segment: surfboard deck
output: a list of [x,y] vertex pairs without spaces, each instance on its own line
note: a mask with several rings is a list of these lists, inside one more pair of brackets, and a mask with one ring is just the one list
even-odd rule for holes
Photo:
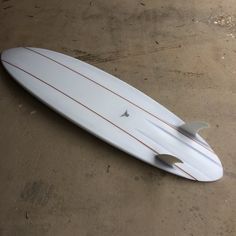
[[5,50],[1,55],[1,60],[7,71],[11,74],[13,78],[32,94],[56,111],[79,126],[112,145],[149,164],[171,173],[193,180],[202,181],[214,181],[223,177],[223,167],[218,157],[207,143],[201,136],[197,134],[197,131],[206,125],[199,122],[191,123],[186,123],[177,116],[155,101],[140,91],[117,78],[91,65],[66,55],[45,49],[22,47]]

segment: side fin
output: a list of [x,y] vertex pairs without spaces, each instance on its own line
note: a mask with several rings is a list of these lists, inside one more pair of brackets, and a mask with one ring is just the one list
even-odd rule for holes
[[160,155],[156,155],[157,160],[158,159],[165,164],[171,167],[174,167],[172,166],[176,163],[183,163],[183,161],[176,157],[168,154],[158,154]]
[[200,130],[204,128],[209,128],[209,124],[208,123],[199,121],[200,122],[190,122],[186,123],[179,127],[179,129],[184,131],[188,133],[193,136],[197,136],[196,135],[199,131]]

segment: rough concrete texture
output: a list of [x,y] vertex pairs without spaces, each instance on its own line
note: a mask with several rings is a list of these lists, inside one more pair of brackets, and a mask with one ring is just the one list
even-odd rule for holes
[[211,123],[211,129],[203,130],[202,134],[221,158],[224,168],[224,179],[213,183],[199,183],[190,181],[168,174],[141,162],[99,140],[71,123],[49,109],[26,92],[0,67],[0,235],[41,235],[79,235],[83,236],[138,235],[154,236],[159,235],[189,235],[236,235],[236,89],[236,3],[232,0],[191,0],[187,1],[155,0],[136,1],[132,0],[90,0],[49,0],[0,0],[0,51],[11,47],[22,46],[30,46],[46,48],[64,53],[81,59],[115,75],[146,93],[187,121],[202,120]]

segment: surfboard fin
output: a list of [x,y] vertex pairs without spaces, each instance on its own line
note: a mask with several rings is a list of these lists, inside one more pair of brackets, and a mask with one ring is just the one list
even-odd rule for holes
[[183,163],[183,161],[176,157],[168,154],[158,154],[160,155],[156,155],[157,160],[158,159],[165,164],[171,167],[175,166],[174,165],[174,164],[179,163]]
[[190,122],[186,123],[179,127],[179,129],[184,131],[188,133],[193,136],[197,136],[196,135],[201,129],[205,128],[209,128],[209,124],[205,122],[199,121],[200,122],[196,121],[198,122]]

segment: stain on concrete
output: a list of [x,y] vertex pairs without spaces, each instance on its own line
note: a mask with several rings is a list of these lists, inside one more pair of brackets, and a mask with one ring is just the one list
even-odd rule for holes
[[191,76],[198,77],[204,76],[204,73],[196,72],[192,72],[177,70],[169,70],[169,72],[175,73],[179,75],[193,77]]
[[11,5],[9,6],[3,7],[3,10],[7,10],[13,8],[13,6]]
[[25,185],[20,195],[21,200],[31,203],[33,205],[35,205],[46,206],[47,204],[50,200],[53,194],[54,188],[55,187],[51,184],[45,183],[45,182],[41,180],[37,180],[39,181],[27,182]]
[[112,166],[108,165],[107,164],[106,173],[110,173],[110,167]]

